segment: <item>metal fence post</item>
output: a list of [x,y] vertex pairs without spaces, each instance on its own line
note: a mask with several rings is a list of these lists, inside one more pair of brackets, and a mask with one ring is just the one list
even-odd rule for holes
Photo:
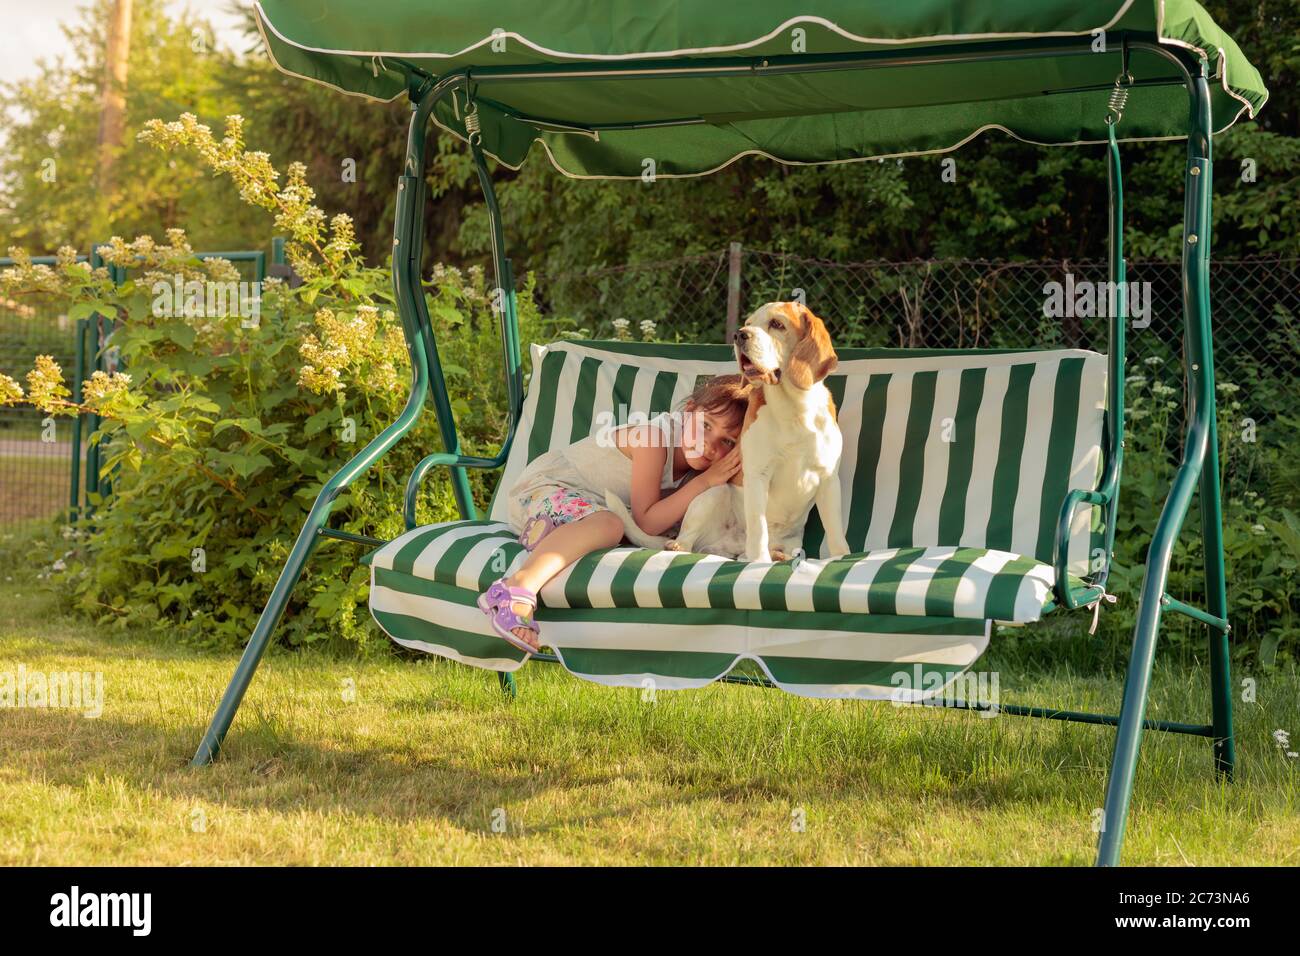
[[[99,492],[98,445],[92,440],[100,425],[100,417],[92,413],[88,416],[86,436],[87,443],[84,480],[86,502],[83,514],[88,518],[94,514],[95,508],[94,504],[90,499],[90,494]],[[91,337],[91,349],[85,360],[81,371],[82,375],[100,369],[101,317],[96,313],[86,320],[86,331]],[[99,244],[92,243],[90,254],[90,263],[93,270],[104,265],[103,260],[98,251]],[[109,273],[113,283],[117,284],[117,268],[109,266]]]
[[[75,522],[80,517],[80,494],[82,431],[82,413],[78,412],[73,421],[72,426],[70,485],[70,500],[69,523]],[[83,318],[75,321],[75,371],[72,386],[72,400],[80,406],[82,398],[82,385],[85,375],[85,339],[89,320]]]
[[741,288],[742,246],[741,242],[731,242],[729,246],[728,261],[728,273],[725,342],[731,342],[739,324]]
[[[93,440],[102,423],[101,416],[92,412],[89,417],[87,437],[88,445],[86,457],[86,470],[84,484],[87,497],[86,513],[87,517],[93,516],[97,506],[88,498],[91,493],[100,494],[100,478],[99,474],[100,444]],[[95,312],[88,322],[88,332],[91,338],[91,348],[87,363],[88,369],[93,376],[94,371],[102,370],[102,316]]]

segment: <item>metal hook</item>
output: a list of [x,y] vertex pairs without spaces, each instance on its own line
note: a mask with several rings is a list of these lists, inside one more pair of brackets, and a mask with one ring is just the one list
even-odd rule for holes
[[1136,80],[1128,68],[1127,59],[1127,46],[1126,41],[1123,50],[1124,61],[1121,72],[1115,79],[1113,88],[1109,95],[1107,107],[1107,113],[1104,120],[1107,125],[1113,126],[1119,123],[1127,103],[1129,92]]

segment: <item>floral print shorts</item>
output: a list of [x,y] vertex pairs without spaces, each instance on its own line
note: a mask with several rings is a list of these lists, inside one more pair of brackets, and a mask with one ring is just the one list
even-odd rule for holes
[[599,510],[587,495],[563,488],[539,495],[534,495],[519,499],[521,507],[527,517],[519,541],[528,550],[532,550],[545,535],[557,527],[577,520]]

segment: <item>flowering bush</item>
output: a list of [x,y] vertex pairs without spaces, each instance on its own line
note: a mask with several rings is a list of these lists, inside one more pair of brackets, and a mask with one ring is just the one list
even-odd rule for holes
[[[1300,650],[1300,598],[1296,597],[1300,559],[1300,517],[1250,488],[1265,485],[1268,474],[1292,474],[1300,463],[1291,447],[1257,441],[1253,424],[1244,418],[1237,384],[1222,381],[1217,385],[1219,446],[1228,603],[1235,657],[1248,664],[1270,665],[1280,657],[1294,660]],[[1182,452],[1182,391],[1178,368],[1169,366],[1160,356],[1152,356],[1126,378],[1126,442],[1113,566],[1108,589],[1124,598],[1102,613],[1103,630],[1117,664],[1126,661],[1136,621],[1136,598],[1141,589],[1147,548]],[[1173,557],[1167,590],[1171,595],[1197,607],[1206,607],[1199,497],[1194,499]],[[1163,616],[1161,647],[1204,655],[1206,629],[1175,614]],[[1297,422],[1280,421],[1269,427],[1292,433]]]
[[[106,268],[92,269],[62,249],[56,266],[38,266],[14,249],[15,266],[0,273],[0,293],[19,299],[36,294],[55,297],[74,319],[98,312],[118,322],[110,341],[125,370],[95,373],[84,385],[78,405],[53,358],[39,355],[24,384],[0,375],[0,404],[26,401],[54,415],[99,414],[102,474],[113,477],[113,494],[68,533],[75,544],[54,579],[74,607],[116,624],[148,623],[170,636],[229,647],[246,641],[321,484],[397,416],[407,398],[410,379],[408,351],[393,304],[390,274],[361,262],[348,216],[327,217],[315,207],[300,164],[290,165],[284,186],[266,154],[244,151],[238,117],[231,118],[220,142],[190,115],[175,123],[150,123],[140,138],[166,150],[188,150],[236,184],[243,199],[274,213],[276,226],[290,235],[286,255],[303,282],[297,289],[273,279],[263,284],[255,322],[239,311],[158,307],[165,289],[234,281],[239,276],[225,259],[197,260],[182,229],[168,230],[166,241],[114,239],[100,250],[106,263],[129,270],[127,282],[115,286]],[[497,325],[482,270],[435,267],[426,300],[441,353],[463,447],[471,453],[495,453],[507,424]],[[327,539],[316,549],[296,590],[280,631],[292,644],[337,639],[360,645],[377,634],[364,611],[369,576],[354,545]],[[404,480],[421,456],[443,447],[431,408],[415,428],[336,500],[331,526],[385,538],[400,534]],[[422,523],[454,518],[456,508],[444,473],[425,482],[417,513]],[[556,334],[541,325],[529,289],[518,297],[523,342]],[[473,471],[470,478],[479,504],[486,504],[496,475]]]

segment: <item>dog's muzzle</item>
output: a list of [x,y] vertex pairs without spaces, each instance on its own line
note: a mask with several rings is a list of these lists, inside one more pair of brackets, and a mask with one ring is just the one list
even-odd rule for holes
[[747,379],[758,379],[764,381],[780,382],[780,369],[768,370],[761,367],[748,356],[747,351],[753,340],[753,335],[750,330],[742,328],[733,333],[733,340],[739,371]]

